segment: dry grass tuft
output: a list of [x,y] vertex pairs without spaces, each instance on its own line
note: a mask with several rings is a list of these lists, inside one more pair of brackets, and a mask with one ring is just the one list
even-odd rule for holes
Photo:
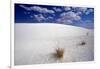
[[62,48],[57,48],[56,51],[56,55],[58,59],[63,59],[64,55],[64,49]]
[[86,43],[87,42],[83,41],[79,44],[81,45],[85,45]]

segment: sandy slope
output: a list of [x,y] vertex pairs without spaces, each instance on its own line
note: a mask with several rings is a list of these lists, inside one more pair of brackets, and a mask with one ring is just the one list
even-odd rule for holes
[[[50,23],[46,24],[47,23],[41,24],[30,24],[26,23],[28,24],[23,23],[25,24],[19,23],[21,24],[15,24],[15,53],[14,58],[15,56],[14,62],[15,60],[15,65],[21,65],[32,64],[49,63],[64,62],[68,62],[85,61],[92,61],[94,58],[93,37],[93,31],[86,29],[78,27],[71,26],[67,25],[55,24],[48,24]],[[58,48],[64,48],[65,52],[64,51],[64,56],[63,61],[62,61],[58,59],[53,55],[56,52],[54,51]],[[83,41],[87,42],[86,43],[86,44],[82,46],[82,45],[79,44]]]

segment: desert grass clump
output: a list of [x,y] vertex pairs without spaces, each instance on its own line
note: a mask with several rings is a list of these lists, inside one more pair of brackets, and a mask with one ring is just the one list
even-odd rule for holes
[[86,45],[86,43],[87,42],[83,41],[78,45],[83,45],[81,46]]
[[62,48],[57,48],[56,51],[56,56],[59,60],[63,60],[64,56],[64,49]]

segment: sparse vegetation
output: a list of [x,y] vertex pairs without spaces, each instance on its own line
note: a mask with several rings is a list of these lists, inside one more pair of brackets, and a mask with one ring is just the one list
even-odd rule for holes
[[63,59],[64,55],[64,49],[62,48],[57,48],[56,51],[56,55],[58,59]]
[[85,45],[86,43],[87,42],[83,41],[78,45]]

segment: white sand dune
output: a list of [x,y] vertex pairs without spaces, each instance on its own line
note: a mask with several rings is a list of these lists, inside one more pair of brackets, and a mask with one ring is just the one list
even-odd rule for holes
[[[62,62],[74,62],[86,61],[90,61],[94,60],[94,42],[93,36],[94,38],[93,31],[91,30],[72,26],[59,24],[43,23],[31,24],[33,23],[16,23],[15,26],[15,40],[14,61],[15,65],[22,65],[37,64],[52,63],[61,62],[61,61],[54,56],[55,52],[57,48],[64,48],[64,57]],[[83,41],[87,43],[84,45],[80,45],[80,43]]]

